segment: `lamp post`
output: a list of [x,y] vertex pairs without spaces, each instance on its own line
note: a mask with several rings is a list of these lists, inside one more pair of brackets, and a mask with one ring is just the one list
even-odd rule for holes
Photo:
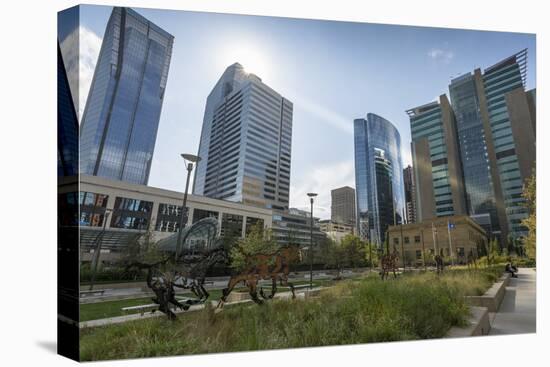
[[92,259],[92,275],[89,290],[93,290],[93,288],[95,281],[97,269],[100,258],[100,254],[103,240],[103,236],[105,232],[106,228],[106,224],[110,214],[111,209],[105,209],[103,221],[103,227],[101,232],[98,236],[96,240],[96,247],[94,250],[94,255]]
[[310,192],[312,193],[307,193],[307,195],[310,199],[311,210],[310,215],[310,256],[309,254],[310,260],[310,289],[312,289],[313,279],[313,207],[314,199],[317,195],[317,193]]
[[[193,164],[198,163],[201,159],[200,157],[195,155],[189,154],[180,154],[186,164],[187,176],[181,213],[180,218],[176,247],[175,252],[175,261],[177,262],[178,257],[179,253],[178,252],[181,247],[182,232],[187,221],[188,217],[186,207],[190,177],[191,173],[193,169]],[[184,211],[185,213],[185,220],[184,217]]]

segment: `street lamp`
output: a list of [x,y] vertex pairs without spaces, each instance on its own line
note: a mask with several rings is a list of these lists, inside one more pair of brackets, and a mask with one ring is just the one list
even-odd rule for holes
[[112,209],[105,209],[103,221],[103,227],[101,232],[98,236],[96,240],[96,247],[94,250],[94,255],[92,259],[92,275],[89,290],[93,290],[93,288],[95,281],[98,264],[100,259],[100,255],[103,239],[104,234],[106,230],[106,224]]
[[[180,216],[180,220],[178,232],[177,242],[175,252],[175,260],[177,263],[178,255],[178,250],[180,249],[181,245],[182,232],[187,221],[187,215],[186,206],[190,176],[193,169],[193,163],[198,163],[201,159],[200,157],[195,155],[189,154],[181,154],[182,159],[183,158],[186,165],[187,173],[187,177],[183,200],[182,211]],[[185,220],[184,217],[184,211],[185,213]]]
[[313,207],[314,199],[317,195],[317,193],[314,193],[310,192],[312,193],[307,193],[307,195],[310,199],[311,210],[310,215],[310,256],[309,254],[310,260],[310,289],[312,289],[313,279]]

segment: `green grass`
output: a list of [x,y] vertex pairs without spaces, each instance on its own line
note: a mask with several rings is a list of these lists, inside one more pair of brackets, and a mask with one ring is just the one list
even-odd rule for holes
[[217,315],[210,306],[200,311],[179,314],[178,319],[172,323],[163,317],[142,320],[81,330],[81,360],[96,360],[239,351],[317,346],[435,338],[443,337],[451,327],[464,325],[469,313],[463,296],[483,293],[502,272],[489,269],[472,272],[463,270],[449,271],[439,277],[432,273],[408,274],[396,280],[381,281],[374,275],[360,281],[343,281],[322,293],[318,299],[286,301],[278,300],[267,302],[261,307],[254,304],[226,308]]

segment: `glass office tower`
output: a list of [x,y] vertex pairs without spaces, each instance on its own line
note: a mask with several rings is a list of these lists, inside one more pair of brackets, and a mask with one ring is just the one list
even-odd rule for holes
[[196,167],[193,194],[279,210],[287,210],[289,201],[291,149],[293,104],[265,84],[254,74],[246,73],[242,65],[235,63],[227,68],[208,97],[205,112],[198,155],[202,158]]
[[355,172],[357,215],[357,228],[359,236],[364,240],[368,240],[380,246],[384,243],[387,227],[391,225],[404,223],[405,204],[403,178],[403,173],[401,157],[401,141],[399,132],[389,121],[373,113],[368,113],[366,119],[354,119]]
[[64,64],[60,47],[58,42],[57,51],[57,85],[58,89],[57,94],[57,108],[58,120],[57,124],[58,138],[58,176],[72,176],[77,174],[78,170],[78,121],[67,74]]
[[462,215],[466,213],[461,167],[456,136],[455,118],[449,102],[446,96],[442,94],[437,101],[407,110],[410,120],[412,143],[412,153],[416,195],[416,214],[418,222],[438,217],[457,215]]
[[115,7],[108,21],[82,120],[80,139],[80,172],[138,184],[147,184],[151,165],[172,51],[173,36],[168,33],[131,9]]
[[529,111],[528,98],[524,90],[526,75],[526,66],[527,50],[523,50],[488,68],[482,74],[476,70],[480,83],[479,91],[482,96],[483,104],[482,109],[487,115],[488,128],[492,137],[491,148],[494,152],[494,163],[498,177],[506,220],[508,234],[514,237],[527,235],[527,230],[520,222],[528,216],[528,211],[524,204],[525,200],[522,195],[524,181],[533,173],[535,156],[534,149],[535,142],[534,135],[534,111]]
[[494,187],[491,175],[489,157],[487,150],[487,141],[481,116],[479,99],[477,93],[474,77],[470,72],[452,80],[449,89],[452,107],[455,113],[457,134],[462,165],[467,213],[474,218],[483,218],[483,214],[487,215],[487,223],[483,225],[488,232],[495,235],[500,233],[500,227],[497,214]]

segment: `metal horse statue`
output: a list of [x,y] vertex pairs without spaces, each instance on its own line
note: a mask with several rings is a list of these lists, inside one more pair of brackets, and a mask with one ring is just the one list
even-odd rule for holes
[[387,279],[390,271],[393,271],[394,278],[398,278],[396,273],[398,261],[399,260],[397,251],[395,248],[391,254],[389,252],[381,257],[381,268],[380,275],[382,280]]
[[[182,285],[177,283],[179,277],[177,273],[165,272],[160,271],[160,267],[166,264],[169,258],[165,258],[153,264],[146,264],[138,262],[133,262],[126,267],[127,270],[133,267],[137,267],[139,269],[147,269],[147,275],[146,282],[149,288],[154,292],[155,296],[150,300],[159,305],[158,310],[166,314],[169,320],[175,320],[176,316],[172,309],[173,308],[179,308],[183,310],[188,310],[191,304],[179,302],[175,297],[175,287],[184,288]],[[155,312],[156,310],[151,311]]]
[[271,294],[266,297],[261,286],[259,294],[264,300],[273,299],[277,290],[277,281],[280,280],[280,285],[289,287],[292,293],[292,298],[295,298],[294,285],[288,281],[288,277],[291,263],[297,260],[301,260],[301,253],[298,245],[287,245],[279,248],[274,254],[243,254],[245,258],[245,265],[243,270],[237,274],[232,275],[229,280],[227,287],[222,292],[222,296],[218,304],[217,308],[222,308],[228,297],[238,283],[244,282],[248,288],[250,296],[255,303],[262,304],[263,300],[258,297],[258,282],[263,279],[271,279],[272,285]]
[[[204,286],[205,278],[216,265],[221,264],[227,265],[228,261],[227,252],[221,241],[217,238],[217,220],[210,218],[206,218],[184,229],[184,233],[180,251],[176,251],[178,248],[177,233],[157,242],[158,249],[164,254],[163,259],[153,264],[145,264],[138,262],[134,262],[127,266],[142,269],[147,269],[147,285],[156,294],[152,301],[159,305],[158,310],[166,314],[169,320],[175,320],[176,316],[172,309],[179,308],[187,311],[191,305],[203,303],[208,299],[209,295]],[[198,299],[190,299],[182,303],[175,298],[175,288],[189,289]],[[199,238],[198,245],[192,247],[188,241],[189,237]],[[161,271],[161,269],[170,268],[166,271]]]
[[219,242],[213,249],[199,253],[184,254],[178,258],[177,265],[182,265],[186,270],[180,273],[184,284],[197,297],[199,302],[203,303],[208,299],[210,295],[204,286],[206,277],[214,267],[221,264],[225,266],[229,266],[229,257],[225,247]]

